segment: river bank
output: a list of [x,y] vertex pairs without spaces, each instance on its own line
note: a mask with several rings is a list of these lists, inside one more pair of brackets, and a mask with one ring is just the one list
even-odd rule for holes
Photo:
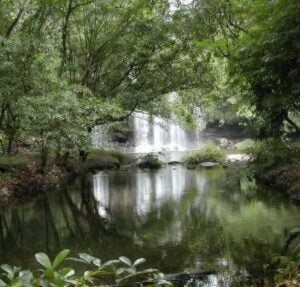
[[66,161],[58,163],[54,156],[50,156],[46,168],[40,169],[40,159],[38,153],[21,153],[13,155],[4,155],[0,156],[0,205],[5,205],[11,203],[29,200],[34,197],[37,197],[55,189],[60,185],[66,182],[71,178],[83,173],[105,170],[118,169],[121,165],[126,163],[127,158],[123,153],[115,151],[106,151],[98,149],[90,149],[84,162],[74,156],[70,156]]
[[257,184],[267,190],[276,191],[283,194],[295,203],[300,203],[300,165],[296,163],[277,166],[277,165],[267,169],[258,169],[259,165],[255,161],[253,162],[251,156],[236,150],[221,149],[216,146],[208,146],[196,151],[172,152],[141,154],[128,154],[118,151],[98,149],[94,148],[89,150],[85,161],[79,160],[78,157],[70,156],[63,162],[58,163],[54,156],[49,157],[47,167],[41,171],[38,154],[32,153],[22,153],[14,155],[1,155],[0,160],[0,205],[27,200],[58,188],[58,186],[79,175],[92,172],[93,173],[103,170],[118,170],[125,171],[135,166],[145,170],[158,169],[167,165],[171,165],[175,170],[177,165],[182,165],[188,169],[202,169],[225,168],[242,169],[249,168],[249,175],[255,178]]
[[255,174],[255,176],[257,183],[263,186],[268,190],[275,190],[278,192],[283,194],[289,198],[289,199],[297,204],[300,204],[300,164],[294,163],[295,164],[285,165],[274,167],[263,173],[259,173]]

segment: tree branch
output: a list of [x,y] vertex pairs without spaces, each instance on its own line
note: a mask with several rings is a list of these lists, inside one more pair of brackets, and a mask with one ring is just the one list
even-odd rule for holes
[[297,131],[295,132],[300,132],[300,128],[294,121],[290,119],[288,115],[285,117],[285,120]]
[[16,17],[11,24],[6,33],[6,37],[9,38],[11,33],[18,23],[24,11],[24,8],[20,8],[20,9]]

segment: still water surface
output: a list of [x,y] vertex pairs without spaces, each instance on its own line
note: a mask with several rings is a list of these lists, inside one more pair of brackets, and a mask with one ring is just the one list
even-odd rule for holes
[[168,166],[156,172],[150,172],[137,169],[122,171],[101,172],[95,175],[82,176],[60,190],[38,200],[1,211],[0,224],[0,257],[2,262],[28,267],[32,265],[35,252],[43,251],[52,254],[63,248],[70,248],[74,255],[79,252],[86,252],[105,260],[125,255],[133,259],[145,257],[149,266],[158,268],[167,273],[181,272],[185,270],[215,270],[225,274],[243,274],[255,280],[260,280],[265,266],[271,262],[273,257],[280,253],[288,232],[300,224],[300,210],[292,204],[278,197],[257,193],[254,185],[238,170],[225,169],[205,170],[189,170],[180,166]]

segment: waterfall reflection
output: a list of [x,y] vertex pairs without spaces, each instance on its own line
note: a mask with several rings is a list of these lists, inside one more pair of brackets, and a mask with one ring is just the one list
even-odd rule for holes
[[[128,175],[121,172],[116,172],[114,176],[110,176],[104,172],[100,172],[93,177],[93,192],[97,202],[99,215],[103,217],[107,217],[107,210],[113,213],[114,211],[119,210],[120,212],[120,205],[127,212],[133,211],[137,216],[145,216],[155,209],[159,209],[167,202],[179,202],[188,187],[198,185],[202,193],[206,190],[205,186],[206,182],[205,178],[199,174],[195,176],[183,168],[165,168],[159,172],[148,172],[140,170],[136,170],[133,181],[127,181],[127,186],[121,183],[123,182],[122,177],[127,177]],[[201,198],[201,193],[199,193],[199,198]]]
[[167,273],[181,272],[186,269],[195,270],[215,269],[221,271],[231,270],[250,275],[256,280],[263,274],[265,263],[271,260],[270,255],[280,253],[286,230],[291,230],[299,225],[299,209],[289,203],[285,203],[273,197],[259,198],[250,190],[239,188],[241,177],[234,172],[225,169],[201,170],[188,170],[180,166],[169,166],[156,172],[147,172],[140,170],[102,172],[95,175],[83,175],[56,192],[31,202],[0,211],[0,257],[3,262],[29,267],[32,263],[34,253],[44,251],[52,256],[62,248],[70,248],[74,253],[87,252],[105,260],[124,255],[132,259],[143,257],[147,258],[147,267],[156,267]]

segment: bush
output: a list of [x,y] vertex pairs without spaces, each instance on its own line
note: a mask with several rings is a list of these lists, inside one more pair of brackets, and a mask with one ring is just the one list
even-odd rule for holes
[[209,161],[214,162],[222,163],[224,162],[226,158],[226,154],[223,150],[216,146],[208,146],[203,148],[198,151],[191,153],[185,157],[184,162],[187,164],[191,165]]
[[120,163],[124,163],[128,158],[125,154],[119,151],[113,150],[109,150],[93,148],[88,151],[88,159],[95,160],[93,159],[109,158],[109,157],[117,159]]
[[291,164],[298,161],[300,157],[300,147],[294,144],[291,144],[280,139],[267,139],[262,141],[257,141],[253,146],[246,149],[247,153],[251,156],[253,166],[257,172],[263,172],[270,169]]
[[138,164],[138,167],[143,168],[155,169],[159,169],[162,165],[162,162],[161,162],[156,154],[148,154],[142,158]]
[[255,145],[255,141],[251,139],[248,139],[244,140],[235,144],[234,146],[238,151],[242,152],[246,152]]

